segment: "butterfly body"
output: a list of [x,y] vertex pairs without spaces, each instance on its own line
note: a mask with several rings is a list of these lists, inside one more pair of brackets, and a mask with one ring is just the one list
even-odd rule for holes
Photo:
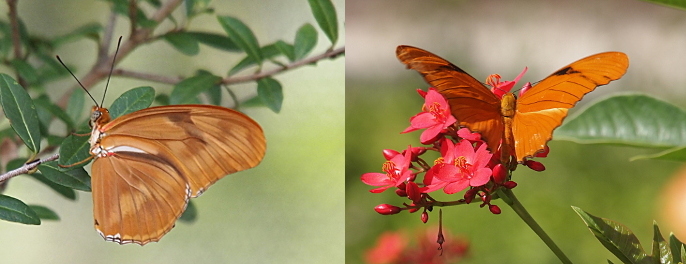
[[420,73],[428,83],[437,89],[448,101],[452,113],[462,127],[467,127],[473,132],[479,132],[493,153],[499,148],[503,151],[501,161],[506,164],[510,157],[509,151],[513,151],[515,160],[521,163],[526,157],[532,157],[538,152],[543,150],[548,141],[552,139],[552,131],[559,126],[567,115],[568,109],[574,106],[584,95],[597,87],[618,79],[626,72],[629,63],[626,54],[619,52],[609,52],[601,53],[584,58],[558,70],[529,89],[517,99],[514,94],[509,93],[500,98],[484,85],[458,67],[444,59],[427,51],[412,46],[400,46],[396,49],[397,58],[408,67]]
[[198,196],[216,181],[228,174],[254,167],[260,162],[265,153],[266,145],[261,127],[254,121],[240,112],[221,107],[205,105],[175,105],[147,108],[110,120],[108,110],[97,106],[93,108],[91,121],[93,128],[89,142],[94,160],[91,171],[95,227],[106,240],[122,244],[133,243],[144,244],[157,241],[172,228],[187,206],[189,198]]

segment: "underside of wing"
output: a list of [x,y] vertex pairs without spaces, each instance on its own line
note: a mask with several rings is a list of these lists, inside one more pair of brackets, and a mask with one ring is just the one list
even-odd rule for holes
[[599,86],[605,85],[612,81],[620,78],[626,72],[629,63],[628,58],[623,52],[606,52],[587,57],[573,63],[555,72],[525,92],[517,101],[516,110],[512,128],[515,141],[515,147],[518,161],[522,161],[523,158],[532,156],[537,152],[543,150],[546,144],[552,137],[553,130],[559,126],[567,115],[568,109],[574,106],[586,94],[594,90]]
[[120,117],[102,127],[106,135],[105,139],[112,136],[126,136],[140,140],[148,140],[161,143],[166,150],[182,163],[188,173],[183,175],[188,181],[191,187],[193,197],[197,196],[219,179],[228,174],[251,168],[259,164],[266,151],[266,144],[263,132],[260,126],[254,121],[240,112],[221,107],[205,105],[174,105],[148,108]]
[[503,135],[503,122],[500,107],[500,100],[487,88],[480,82],[458,67],[436,55],[418,48],[409,46],[398,46],[396,53],[399,60],[409,68],[418,71],[429,84],[437,89],[449,102],[452,114],[456,117],[461,126],[468,127],[471,131],[480,133],[492,151],[496,149]]
[[135,243],[143,245],[149,242],[156,242],[171,229],[184,210],[190,197],[190,188],[178,169],[172,164],[160,157],[143,153],[122,151],[117,153],[113,156],[96,158],[92,166],[92,190],[94,210],[95,227],[106,240],[122,244]]

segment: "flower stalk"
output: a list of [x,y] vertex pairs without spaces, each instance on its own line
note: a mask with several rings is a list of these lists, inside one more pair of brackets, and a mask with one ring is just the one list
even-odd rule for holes
[[528,212],[525,208],[517,198],[511,189],[504,188],[500,188],[497,192],[500,198],[512,208],[517,214],[543,241],[553,252],[558,258],[563,263],[567,264],[571,264],[571,261],[547,234]]

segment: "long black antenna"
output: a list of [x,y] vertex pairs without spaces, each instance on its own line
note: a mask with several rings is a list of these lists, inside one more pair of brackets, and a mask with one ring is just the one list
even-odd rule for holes
[[97,106],[98,106],[97,102],[84,86],[82,84],[69,68],[63,63],[58,54],[56,57],[56,58],[73,77],[77,82],[89,96]]
[[104,91],[102,100],[100,105],[103,105],[105,97],[109,84],[113,70],[113,69],[115,65],[116,59],[121,42],[122,38],[122,36],[120,36],[118,40],[118,44],[116,49],[108,77],[106,84],[105,91]]

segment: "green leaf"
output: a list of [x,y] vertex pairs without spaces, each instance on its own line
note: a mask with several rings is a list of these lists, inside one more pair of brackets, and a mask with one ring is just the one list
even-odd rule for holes
[[[59,151],[60,155],[58,164],[66,166],[70,166],[85,160],[91,157],[90,150],[89,136],[78,136],[72,134],[65,139],[62,143]],[[88,162],[84,162],[78,165],[74,165],[77,167],[82,167],[89,163]]]
[[0,195],[0,219],[8,221],[16,222],[25,224],[40,225],[41,222],[38,216],[31,208],[21,201],[15,198],[4,195]]
[[40,127],[36,108],[27,92],[11,77],[5,74],[0,74],[0,100],[4,112],[9,120],[12,127],[29,149],[36,154],[40,149]]
[[316,30],[311,24],[307,23],[298,29],[300,30],[297,31],[294,43],[294,50],[295,60],[301,59],[308,55],[313,49],[316,45],[318,37],[318,35]]
[[185,0],[186,16],[191,17],[192,17],[198,14],[210,12],[213,10],[209,8],[209,4],[210,0]]
[[662,5],[679,9],[686,10],[686,2],[679,0],[642,0],[644,1]]
[[70,200],[75,200],[76,198],[76,194],[74,190],[74,189],[66,187],[62,185],[57,184],[49,180],[39,173],[33,173],[28,175],[30,176],[37,180],[46,185],[50,188],[57,192],[57,193]]
[[194,37],[189,35],[185,32],[172,32],[167,34],[162,37],[175,48],[179,51],[187,55],[192,56],[199,54],[199,43]]
[[656,222],[653,223],[654,228],[654,232],[652,248],[652,255],[653,259],[658,260],[664,260],[659,263],[667,264],[667,263],[671,264],[672,258],[673,257],[668,244],[663,237]]
[[642,94],[629,94],[609,97],[595,102],[569,120],[555,131],[554,138],[582,143],[609,143],[633,146],[656,147],[673,147],[686,145],[686,112],[666,102]]
[[[129,13],[129,0],[106,0],[113,3],[113,10],[117,13],[130,18]],[[136,24],[147,28],[151,28],[157,25],[155,21],[147,18],[146,14],[139,8],[137,8],[136,13]]]
[[65,112],[71,119],[74,123],[78,123],[81,118],[83,114],[83,110],[85,102],[85,93],[80,90],[74,90],[70,96],[66,108]]
[[185,104],[194,103],[193,99],[197,100],[197,96],[201,93],[217,85],[221,82],[222,78],[218,76],[213,75],[207,72],[202,72],[197,75],[186,79],[176,84],[173,89],[170,95],[170,104]]
[[[268,45],[261,48],[262,55],[267,59],[272,59],[272,58],[282,54],[281,49],[289,49],[283,44],[290,46],[292,52],[293,47],[285,43],[276,45],[280,42]],[[229,71],[227,75],[231,76],[232,75],[244,69],[256,64],[254,60],[249,56],[247,56],[243,59]]]
[[154,101],[161,105],[168,105],[170,104],[170,100],[169,95],[164,94],[160,94],[156,96]]
[[16,59],[11,61],[11,65],[24,80],[30,84],[36,83],[38,80],[38,74],[35,68],[26,62],[26,60],[20,59]]
[[327,36],[331,42],[333,47],[336,43],[338,38],[338,28],[336,11],[334,6],[331,0],[308,0],[310,6],[313,14],[319,26],[324,32]]
[[56,105],[52,103],[49,97],[45,94],[44,94],[35,99],[36,105],[41,108],[47,111],[54,116],[61,120],[67,125],[67,129],[72,130],[75,126],[74,122],[68,114],[63,110]]
[[38,166],[38,170],[49,180],[60,185],[83,191],[91,191],[90,178],[87,173],[83,168],[78,168],[70,170],[66,172],[59,168],[56,161],[50,161],[42,164]]
[[647,264],[652,262],[652,258],[645,253],[638,239],[629,228],[623,225],[608,219],[600,218],[587,213],[580,208],[572,206],[573,210],[578,214],[595,237],[611,252],[623,263],[645,263]]
[[180,220],[187,223],[190,223],[194,222],[197,218],[197,210],[193,202],[189,200],[189,202],[186,209],[182,214],[179,219]]
[[285,55],[289,60],[290,62],[295,61],[295,55],[294,46],[283,41],[280,40],[276,42],[273,45],[279,52],[280,53]]
[[258,87],[257,89],[258,95],[265,105],[273,111],[279,113],[282,105],[283,99],[283,93],[282,88],[280,84],[277,80],[267,77],[258,80]]
[[259,45],[257,39],[253,33],[248,26],[241,21],[235,18],[228,16],[219,16],[218,19],[220,23],[224,29],[227,33],[229,38],[253,60],[260,66],[263,60],[263,56]]
[[222,90],[220,85],[214,85],[209,89],[204,92],[207,96],[209,98],[210,104],[221,106],[222,96]]
[[112,120],[113,119],[126,114],[149,107],[152,103],[155,96],[155,92],[153,88],[148,86],[144,86],[131,89],[124,93],[112,103],[112,105],[109,109]]
[[35,212],[40,219],[45,220],[60,220],[59,216],[53,211],[50,209],[44,206],[36,205],[29,205],[29,208]]
[[73,42],[85,37],[86,38],[97,40],[99,39],[99,35],[103,28],[101,24],[94,22],[93,22],[83,25],[68,33],[64,35],[56,37],[52,42],[55,47],[58,47],[69,42]]
[[192,36],[199,42],[206,45],[219,49],[232,52],[242,51],[231,39],[226,36],[221,35],[217,34],[202,32],[187,32],[188,35]]

